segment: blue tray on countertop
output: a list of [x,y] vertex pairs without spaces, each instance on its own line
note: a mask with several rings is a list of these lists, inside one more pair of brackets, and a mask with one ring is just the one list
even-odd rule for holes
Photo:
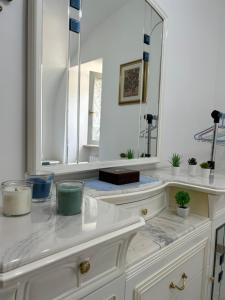
[[125,184],[121,185],[117,185],[101,181],[97,179],[89,179],[85,180],[85,185],[89,188],[100,191],[104,191],[121,190],[129,188],[137,188],[141,185],[149,184],[159,182],[159,179],[153,177],[147,176],[140,176],[140,181],[136,183]]

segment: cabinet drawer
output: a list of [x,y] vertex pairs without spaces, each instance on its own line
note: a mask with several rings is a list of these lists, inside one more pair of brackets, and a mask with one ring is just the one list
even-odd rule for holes
[[[81,299],[83,300],[123,300],[124,298],[125,283],[125,279],[122,275],[121,277],[115,280],[114,281],[95,292],[84,298]],[[77,298],[71,299],[65,299],[68,300],[74,300]]]
[[90,269],[87,273],[82,274],[80,270],[78,270],[78,274],[79,282],[80,286],[89,285],[93,280],[95,281],[100,277],[104,277],[116,271],[119,267],[118,262],[119,264],[119,259],[120,251],[122,244],[117,242],[104,247],[103,249],[99,247],[95,252],[89,253],[83,254],[82,252],[82,256],[79,259],[80,263],[79,264],[79,269],[82,262],[88,261],[90,264]]
[[[184,300],[188,300],[192,299],[197,300],[201,300],[202,290],[203,264],[204,266],[204,249],[201,249],[191,257],[187,259],[185,256],[175,261],[165,268],[161,270],[157,273],[150,277],[142,283],[138,285],[135,289],[135,293],[134,300],[154,300],[158,299],[169,300],[175,299]],[[187,278],[182,278],[183,274],[187,275]]]
[[30,279],[26,284],[25,290],[26,300],[51,300],[66,294],[77,291],[88,285],[89,289],[91,287],[91,283],[96,284],[102,280],[106,280],[109,276],[111,279],[113,274],[118,275],[120,270],[120,257],[123,240],[100,246],[94,247],[80,254],[69,257],[61,262],[48,267],[43,268],[38,274],[30,278]]
[[165,193],[163,192],[152,197],[134,202],[133,203],[125,204],[121,205],[125,208],[131,210],[136,214],[141,216],[145,218],[146,220],[151,218],[157,214],[163,209],[166,207],[166,202]]
[[17,288],[13,288],[9,289],[6,289],[0,290],[0,299],[5,300],[16,300],[17,292]]

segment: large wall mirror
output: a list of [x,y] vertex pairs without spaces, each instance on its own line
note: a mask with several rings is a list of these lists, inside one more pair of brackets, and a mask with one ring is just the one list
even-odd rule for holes
[[51,168],[59,172],[71,170],[82,170],[112,165],[125,165],[140,164],[144,162],[156,162],[159,158],[160,107],[161,103],[163,47],[165,26],[162,14],[147,0],[43,0],[39,1],[31,0],[29,12],[30,12],[29,54],[28,145],[28,168],[34,171]]

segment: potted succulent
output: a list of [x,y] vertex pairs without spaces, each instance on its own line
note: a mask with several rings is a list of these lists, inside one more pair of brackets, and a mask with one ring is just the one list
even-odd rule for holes
[[181,156],[179,154],[175,153],[172,156],[170,161],[169,161],[172,167],[172,174],[175,176],[179,175],[180,171],[181,160]]
[[182,217],[185,218],[189,215],[190,208],[187,206],[190,201],[190,197],[188,192],[182,191],[178,191],[175,196],[176,202],[178,206],[177,207],[177,214]]
[[196,174],[197,166],[197,162],[196,158],[192,157],[193,158],[189,158],[188,161],[188,172],[190,176],[195,176]]
[[208,162],[204,162],[200,164],[201,169],[202,173],[202,176],[206,178],[209,177],[210,173],[210,166]]
[[127,154],[126,155],[128,159],[133,159],[134,157],[134,151],[132,149],[128,149]]

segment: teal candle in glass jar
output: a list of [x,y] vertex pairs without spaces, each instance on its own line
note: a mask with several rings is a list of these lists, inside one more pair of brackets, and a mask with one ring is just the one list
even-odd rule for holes
[[64,181],[56,184],[57,208],[57,213],[61,215],[68,216],[79,214],[81,213],[82,202],[83,198],[83,186],[84,186],[83,182],[79,181]]

